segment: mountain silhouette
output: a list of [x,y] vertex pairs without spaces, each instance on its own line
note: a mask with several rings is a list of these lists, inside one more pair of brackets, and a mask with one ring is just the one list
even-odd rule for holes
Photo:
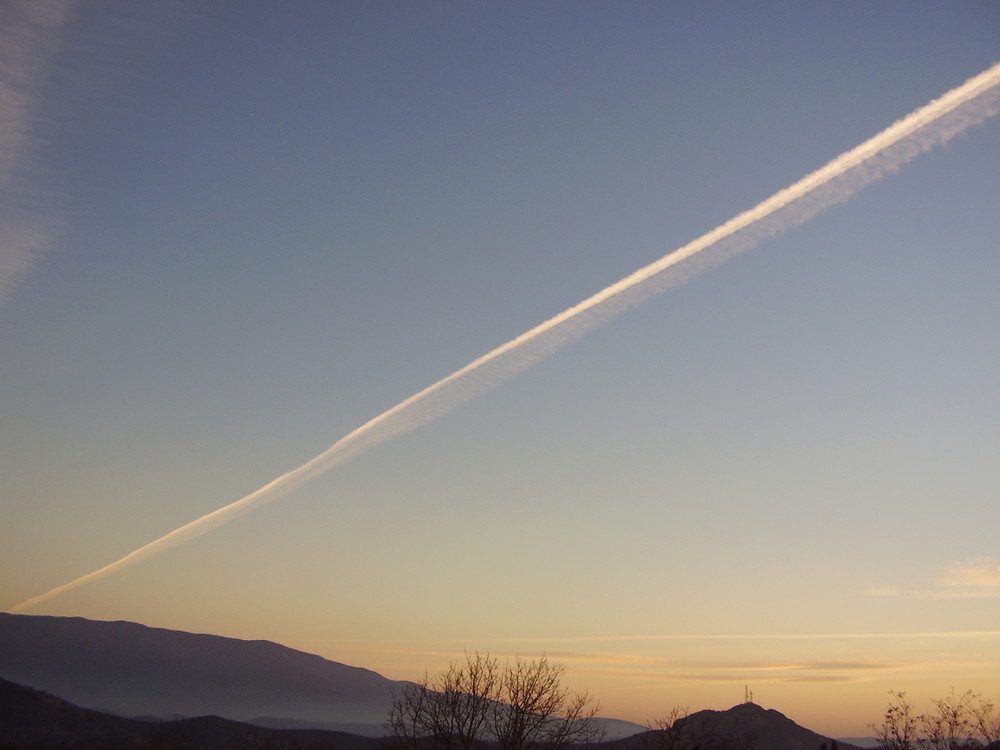
[[[266,750],[305,748],[312,750],[378,750],[385,741],[340,732],[311,729],[271,729],[213,716],[204,716],[168,721],[140,721],[82,708],[47,693],[0,679],[0,750],[169,750],[173,748],[189,750],[224,750],[236,747]],[[764,709],[752,703],[745,703],[725,711],[700,711],[676,722],[672,730],[650,731],[630,738],[590,746],[590,750],[817,750],[834,748],[833,741],[798,725],[777,711]],[[836,743],[841,750],[858,750],[847,743]]]
[[[109,622],[73,617],[38,616],[0,613],[0,677],[58,696],[76,705],[115,715],[156,719],[214,715],[270,728],[312,728],[338,731],[369,737],[382,737],[394,693],[410,683],[393,681],[367,669],[349,666],[267,641],[252,641],[157,628],[124,621]],[[625,737],[644,730],[639,724],[613,719],[599,719],[609,738]]]
[[[724,711],[703,710],[678,719],[671,728],[654,730],[614,743],[616,750],[822,750],[833,750],[834,740],[802,727],[776,710],[764,708],[752,702],[746,702]],[[862,750],[858,747],[836,740],[837,750]]]
[[49,694],[0,679],[0,748],[43,748],[103,746],[125,749],[143,747],[145,743],[144,731],[146,727],[142,722],[111,716],[80,708]]
[[[16,698],[36,712],[58,709],[59,720],[51,725],[71,729],[84,715],[95,734],[107,733],[106,746],[129,748],[132,735],[144,736],[146,722],[130,722],[116,717],[168,718],[203,717],[189,720],[202,727],[211,715],[215,726],[226,726],[226,721],[252,722],[261,732],[338,730],[358,740],[386,735],[385,722],[395,693],[409,683],[392,681],[368,669],[349,666],[267,641],[251,641],[150,627],[134,623],[96,621],[80,618],[0,613],[0,678],[50,694],[46,699]],[[747,702],[725,711],[700,711],[677,721],[674,730],[645,731],[638,724],[603,718],[609,750],[790,750],[832,750],[832,740],[802,727],[778,712]],[[176,732],[189,731],[191,726],[170,722]],[[845,742],[837,742],[839,750],[861,750]],[[87,709],[105,715],[99,719],[82,712]]]
[[123,716],[199,716],[211,714],[244,721],[263,716],[297,719],[328,724],[350,723],[353,733],[381,736],[394,691],[404,685],[369,670],[349,666],[266,641],[250,641],[149,627],[129,622],[108,622],[71,618],[0,613],[0,677],[56,695],[74,704]]
[[309,729],[278,730],[259,727],[214,716],[208,716],[160,722],[129,719],[79,707],[50,694],[0,679],[0,750],[179,750],[225,750],[233,748],[274,749],[309,748],[313,750],[376,750],[378,740],[338,732]]

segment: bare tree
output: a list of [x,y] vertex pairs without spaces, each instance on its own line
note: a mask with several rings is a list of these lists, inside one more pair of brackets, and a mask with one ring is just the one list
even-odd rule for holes
[[501,679],[501,689],[492,717],[492,730],[501,750],[529,750],[539,746],[556,750],[570,744],[586,743],[599,738],[602,734],[595,718],[598,707],[587,694],[571,695],[561,684],[565,669],[563,665],[551,663],[543,657],[529,662],[518,658],[505,666]]
[[957,696],[953,689],[951,696],[940,699],[931,699],[935,711],[918,717],[923,729],[923,745],[934,750],[962,750],[979,745],[972,737],[976,729],[973,705],[977,697],[971,690]]
[[602,741],[605,734],[604,728],[597,719],[599,704],[587,693],[569,695],[558,716],[553,717],[547,729],[547,734],[543,739],[544,745],[552,750],[558,750],[569,745],[586,745]]
[[683,720],[689,716],[689,709],[685,707],[674,707],[668,715],[651,722],[647,722],[648,731],[642,735],[642,743],[645,750],[681,750],[685,739],[685,734],[683,730]]
[[[426,679],[420,683],[407,684],[394,698],[387,722],[387,729],[391,737],[408,750],[420,750],[425,747],[434,746],[439,735],[437,728],[433,723],[434,712],[433,708],[434,694]],[[444,748],[450,741],[450,735],[445,735]]]
[[543,658],[532,661],[517,659],[502,665],[495,657],[477,654],[467,655],[464,664],[453,664],[438,677],[407,686],[394,700],[388,723],[390,734],[411,750],[472,750],[489,742],[496,742],[502,750],[559,750],[567,745],[594,741],[604,736],[596,717],[597,707],[586,694],[572,695],[561,684],[565,668]]
[[971,707],[971,710],[979,736],[984,744],[989,744],[995,742],[1000,742],[1000,714],[991,700],[977,696]]
[[460,750],[471,750],[481,739],[487,729],[495,694],[499,684],[500,676],[497,662],[489,657],[477,654],[467,655],[465,667],[460,667],[452,663],[442,677],[439,690],[444,697],[444,714],[451,718],[447,725],[457,739]]
[[423,749],[429,745],[444,750],[471,750],[481,743],[486,735],[499,680],[497,661],[477,653],[467,656],[465,665],[452,664],[447,671],[432,680],[426,677],[422,682],[408,685],[395,697],[388,722],[391,735],[413,750]]
[[870,725],[880,743],[881,750],[914,750],[917,744],[917,718],[914,714],[912,705],[907,701],[905,692],[890,692],[891,700],[885,712],[881,723]]
[[932,711],[916,716],[904,692],[891,692],[892,699],[880,725],[871,725],[885,750],[971,750],[1000,741],[1000,717],[993,702],[969,690],[957,695],[954,690],[945,698],[931,700]]

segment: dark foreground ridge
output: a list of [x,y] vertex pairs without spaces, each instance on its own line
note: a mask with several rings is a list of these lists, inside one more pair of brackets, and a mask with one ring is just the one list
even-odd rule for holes
[[240,748],[251,750],[294,750],[299,747],[314,750],[376,750],[379,740],[339,732],[310,729],[271,729],[211,716],[206,716],[169,721],[141,721],[81,708],[49,694],[0,679],[0,750],[191,750],[222,750]]

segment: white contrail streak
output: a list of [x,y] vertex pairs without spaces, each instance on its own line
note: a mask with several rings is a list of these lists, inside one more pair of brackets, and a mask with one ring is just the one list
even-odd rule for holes
[[319,455],[241,499],[190,522],[110,564],[15,606],[11,611],[21,611],[198,536],[258,506],[269,503],[315,477],[392,438],[431,421],[520,372],[555,351],[657,293],[678,284],[769,237],[806,222],[822,210],[843,201],[863,187],[896,170],[911,159],[1000,111],[1000,62],[766,200],[693,241],[646,266],[495,349],[403,401],[343,437]]

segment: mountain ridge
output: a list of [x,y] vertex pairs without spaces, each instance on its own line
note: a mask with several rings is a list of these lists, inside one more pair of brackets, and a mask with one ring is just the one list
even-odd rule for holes
[[[350,666],[267,640],[246,640],[153,627],[126,621],[98,621],[84,618],[0,613],[0,678],[56,696],[74,706],[122,717],[197,717],[213,715],[262,727],[297,727],[305,731],[338,731],[365,737],[385,736],[385,724],[395,691],[410,683],[390,680],[369,669]],[[726,711],[701,711],[680,720],[690,730],[710,726],[713,736],[758,736],[760,740],[782,742],[758,746],[767,750],[816,750],[833,740],[801,727],[777,711],[745,702]],[[606,746],[640,750],[633,738],[662,739],[653,730],[622,720],[600,719],[608,729]],[[853,750],[858,747],[838,740],[840,749]]]
[[253,641],[158,628],[125,621],[109,621],[0,613],[0,677],[59,696],[79,706],[126,716],[174,714],[188,716],[214,714],[243,721],[266,715],[317,721],[373,725],[373,735],[381,732],[395,690],[407,683],[393,681],[367,669],[349,666],[269,641]]
[[189,750],[224,750],[235,747],[254,748],[309,748],[313,750],[377,750],[379,740],[333,731],[310,729],[274,729],[256,726],[216,716],[203,716],[166,721],[129,719],[79,707],[56,696],[0,678],[0,749],[5,750],[85,750],[89,748],[104,750],[154,750],[174,748]]
[[[160,628],[122,620],[105,621],[82,618],[0,613],[0,677],[55,695],[75,705],[113,715],[132,717],[194,717],[208,714],[268,727],[310,727],[368,737],[384,737],[394,692],[412,683],[391,680],[367,668],[350,666],[267,640],[248,640]],[[611,739],[644,731],[644,727],[623,720],[599,718]]]
[[[310,748],[314,750],[375,750],[385,747],[384,740],[313,728],[271,728],[211,715],[165,721],[132,719],[81,708],[56,696],[0,678],[0,750],[79,750],[92,747],[107,750],[143,750],[182,747],[186,750],[223,750],[234,747],[261,748]],[[847,743],[838,743],[800,726],[777,711],[746,702],[725,711],[701,711],[678,720],[670,729],[652,730],[629,738],[590,745],[591,750],[824,750],[860,750]]]

